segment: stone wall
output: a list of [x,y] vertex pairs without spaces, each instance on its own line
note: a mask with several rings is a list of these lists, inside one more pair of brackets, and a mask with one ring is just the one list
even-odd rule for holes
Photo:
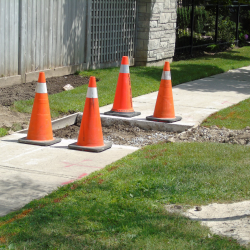
[[176,37],[175,32],[177,15],[176,11],[177,5],[176,0],[137,0],[138,2],[137,36],[135,60],[135,64],[143,66],[158,65],[163,65],[166,60],[171,61],[174,54],[175,46],[175,41]]

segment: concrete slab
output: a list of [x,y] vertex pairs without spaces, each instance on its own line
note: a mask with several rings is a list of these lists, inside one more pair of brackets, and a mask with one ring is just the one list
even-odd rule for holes
[[[250,97],[250,66],[236,70],[210,77],[178,85],[173,87],[173,93],[175,112],[176,116],[181,116],[183,120],[169,124],[163,124],[159,126],[159,122],[149,122],[144,118],[153,115],[158,92],[154,92],[149,94],[140,96],[133,98],[133,106],[135,111],[140,111],[141,115],[131,118],[119,118],[120,122],[129,123],[147,129],[155,129],[181,132],[190,127],[198,125],[206,118],[213,113],[237,103]],[[100,108],[101,115],[103,124],[108,124],[117,120],[109,116],[105,116],[103,113],[112,109],[112,105],[108,105]]]
[[[19,143],[16,141],[26,135],[21,133],[17,133],[1,138],[0,143],[0,217],[23,206],[32,200],[37,199],[51,192],[60,186],[82,178],[87,175],[102,168],[111,163],[137,150],[137,148],[131,147],[113,145],[111,149],[98,153],[93,153],[68,149],[68,145],[76,141],[63,139],[60,143],[47,147],[37,146]],[[250,97],[250,66],[214,76],[186,83],[173,87],[173,93],[176,116],[182,116],[182,120],[174,123],[164,123],[148,121],[144,118],[153,114],[158,92],[156,92],[133,98],[133,104],[135,111],[141,112],[141,115],[133,118],[123,118],[103,115],[103,113],[112,109],[112,105],[105,106],[100,108],[102,123],[110,124],[114,122],[129,124],[130,123],[148,129],[152,129],[174,131],[183,131],[186,129],[199,124],[209,115],[222,109],[237,103],[245,99]],[[76,118],[79,123],[80,116],[75,114],[65,119],[54,122],[53,127],[57,128],[74,123]]]
[[1,152],[0,159],[0,217],[23,206],[34,199],[38,199],[51,192],[60,186],[64,185],[86,176],[93,172],[101,169],[115,161],[137,150],[139,148],[115,145],[109,150],[99,153],[94,153],[72,150],[68,149],[68,144],[75,142],[77,140],[67,140],[63,139],[60,143],[47,147],[38,146],[18,143],[18,139],[24,137],[25,134],[16,133],[2,138],[0,142],[0,148]]

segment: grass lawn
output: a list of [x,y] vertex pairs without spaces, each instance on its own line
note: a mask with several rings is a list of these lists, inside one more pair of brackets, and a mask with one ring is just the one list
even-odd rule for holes
[[210,115],[207,119],[205,119],[201,125],[210,127],[208,126],[216,125],[219,127],[225,127],[231,129],[242,129],[246,127],[246,126],[250,126],[250,99],[246,99],[246,100],[215,113],[215,114]]
[[[170,65],[171,69],[172,81],[173,86],[186,82],[228,71],[229,70],[238,68],[249,65],[250,57],[250,45],[239,49],[234,49],[230,51],[200,58],[196,58],[189,60],[174,62]],[[163,67],[130,67],[130,72],[133,98],[134,97],[138,96],[159,90],[160,83]],[[70,110],[76,112],[83,110],[88,86],[81,86],[73,90],[56,94],[49,96],[51,113],[52,117],[56,117],[63,113],[66,113]],[[119,73],[119,68],[113,68],[109,69],[104,69],[80,72],[81,75],[88,76],[94,76],[101,80],[97,82],[99,106],[102,106],[113,103],[117,81]],[[33,98],[32,100],[15,102],[13,108],[17,111],[31,113],[33,102]]]
[[[62,187],[42,199],[33,201],[20,210],[0,218],[0,249],[130,249],[231,249],[246,249],[234,240],[229,238],[214,235],[210,237],[208,228],[201,226],[198,222],[192,221],[178,214],[171,214],[163,207],[167,204],[180,204],[187,207],[191,205],[202,205],[214,202],[230,202],[250,199],[250,147],[237,145],[206,143],[161,143],[147,146],[108,166],[104,169],[80,180]],[[239,49],[209,57],[171,63],[171,71],[174,85],[236,68],[249,65],[250,46]],[[134,96],[158,90],[161,75],[162,67],[145,68],[141,67],[131,67],[130,69]],[[69,109],[82,112],[87,86],[83,86],[71,91],[50,96],[50,104],[54,111],[54,116]],[[100,70],[80,73],[86,75],[94,75],[101,80],[98,83],[99,102],[101,106],[112,103],[119,69]],[[216,114],[219,118],[209,118],[206,122],[206,126],[211,119],[214,125],[227,126],[234,123],[236,128],[243,121],[236,117],[245,115],[240,111],[247,107],[248,103],[236,105]],[[15,103],[15,108],[28,111],[32,101]],[[237,110],[240,105],[245,105]],[[59,100],[63,99],[64,104]]]
[[8,129],[4,128],[0,128],[0,137],[2,137],[8,134]]
[[202,143],[162,143],[156,145],[148,146],[81,180],[63,187],[44,198],[32,202],[19,211],[0,218],[0,248],[6,247],[12,244],[13,249],[150,249],[246,249],[237,244],[235,240],[219,236],[209,237],[208,229],[180,215],[168,213],[164,208],[165,204],[199,205],[214,202],[228,202],[249,199],[250,195],[250,174],[249,170],[250,154],[250,148],[237,145],[230,145]]

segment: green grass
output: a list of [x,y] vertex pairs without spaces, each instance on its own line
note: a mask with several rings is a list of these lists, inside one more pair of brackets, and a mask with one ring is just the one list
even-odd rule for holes
[[250,148],[236,145],[230,145],[202,143],[163,143],[146,147],[81,180],[63,187],[43,199],[33,201],[19,211],[0,218],[0,248],[11,245],[15,249],[150,249],[246,249],[230,238],[214,235],[210,238],[208,229],[196,222],[177,214],[171,214],[165,210],[164,205],[172,203],[187,205],[207,204],[213,202],[222,202],[241,201],[250,197],[249,167],[250,159]]
[[215,125],[219,127],[225,127],[231,129],[242,129],[246,127],[246,126],[250,126],[250,99],[246,99],[246,100],[215,113],[211,115],[206,119],[205,119],[201,125],[204,126],[211,127],[209,126]]
[[[250,53],[250,45],[239,49],[234,49],[230,51],[217,54],[213,56],[205,56],[205,57],[171,63],[172,86],[174,86],[186,82],[210,76],[230,70],[249,65]],[[158,91],[163,67],[130,67],[130,72],[133,97],[139,96],[145,94],[156,91]],[[52,117],[56,117],[63,113],[70,111],[78,112],[83,110],[87,89],[87,84],[86,86],[82,86],[70,91],[60,93],[49,96],[51,113]],[[109,69],[103,69],[80,72],[80,75],[89,76],[94,76],[101,80],[97,82],[99,105],[102,106],[113,103],[119,71],[119,68],[113,68]],[[26,101],[19,101],[14,103],[14,109],[20,112],[24,112],[31,113],[33,103],[33,99]]]
[[8,129],[4,128],[0,128],[0,137],[2,137],[8,134]]
[[21,130],[22,128],[21,124],[17,123],[14,123],[10,128],[8,127],[4,127],[0,128],[0,137],[2,137],[6,135],[7,135],[10,130],[15,131]]
[[[245,146],[207,143],[163,143],[145,147],[93,174],[88,177],[63,187],[42,199],[33,201],[20,210],[0,218],[0,249],[154,249],[246,249],[234,240],[229,238],[213,235],[209,238],[209,230],[196,222],[177,214],[171,214],[164,209],[164,204],[200,205],[215,202],[229,202],[245,200],[250,198],[250,174],[249,170],[250,162],[250,148]],[[249,65],[250,47],[245,47],[238,50],[192,60],[171,63],[172,82],[174,85],[212,75],[236,68]],[[133,96],[136,96],[158,90],[162,71],[162,67],[130,67]],[[74,90],[50,96],[50,104],[53,116],[69,110],[82,111],[86,94],[87,86],[83,86]],[[99,102],[102,106],[113,102],[114,95],[119,68],[81,72],[82,75],[93,75],[100,79],[98,86]],[[217,114],[218,118],[211,118],[214,125],[238,128],[239,124],[248,120],[240,110],[249,110],[249,99],[239,104],[224,110]],[[15,102],[15,108],[31,113],[32,100],[23,102]],[[209,117],[205,123],[211,122]],[[219,123],[227,121],[227,125]]]

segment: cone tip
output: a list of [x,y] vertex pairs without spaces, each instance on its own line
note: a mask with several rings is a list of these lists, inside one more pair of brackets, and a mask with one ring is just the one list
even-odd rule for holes
[[89,80],[89,84],[88,87],[96,87],[96,78],[93,76],[91,76]]
[[122,59],[121,64],[125,65],[129,65],[129,61],[128,56],[123,56]]
[[39,75],[38,82],[41,83],[46,83],[45,73],[44,72],[40,72]]
[[170,64],[168,61],[166,62],[165,63],[163,71],[170,71]]

